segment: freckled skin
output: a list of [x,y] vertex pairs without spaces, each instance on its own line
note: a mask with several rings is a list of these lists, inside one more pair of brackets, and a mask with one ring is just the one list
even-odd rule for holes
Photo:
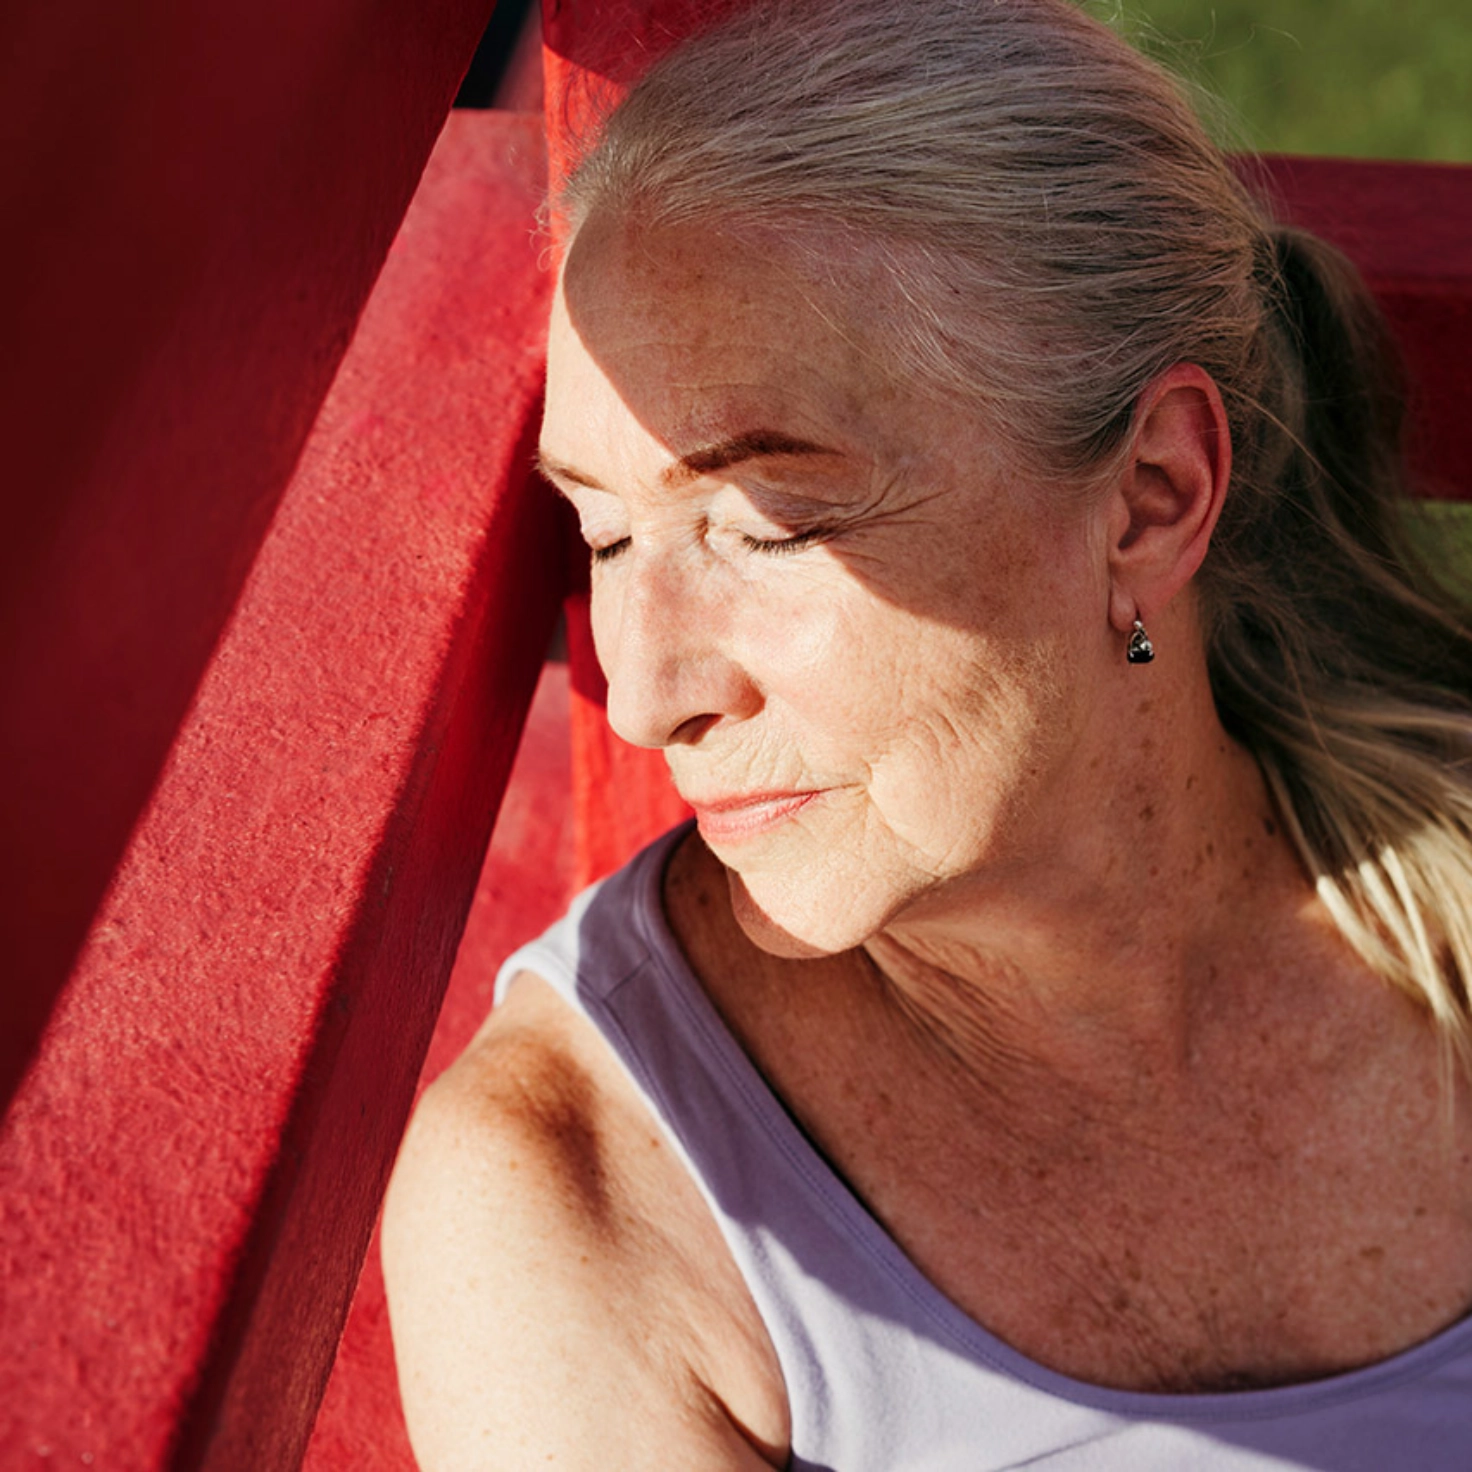
[[[865,313],[804,275],[798,259],[716,230],[651,235],[594,219],[575,241],[553,315],[544,446],[595,550],[592,614],[614,727],[629,740],[662,748],[686,797],[818,787],[822,795],[767,833],[712,848],[717,865],[682,854],[666,904],[714,1001],[786,1101],[916,1261],[977,1317],[1058,1366],[1111,1383],[1179,1386],[1314,1374],[1330,1342],[1351,1361],[1430,1330],[1438,1319],[1362,1307],[1344,1324],[1339,1278],[1403,1223],[1376,1184],[1389,1159],[1418,1186],[1432,1161],[1393,1145],[1368,1169],[1365,1125],[1401,1090],[1420,1100],[1434,1071],[1431,1036],[1337,941],[1274,814],[1255,762],[1223,732],[1211,699],[1191,588],[1231,471],[1221,400],[1201,370],[1178,364],[1143,396],[1126,468],[1090,494],[1059,496],[976,415],[892,377],[885,365],[883,287],[866,282]],[[1442,1320],[1471,1295],[1472,1201],[1442,1181],[1439,1235],[1422,1256]],[[1277,1174],[1298,1172],[1300,1145],[1339,1190],[1348,1172],[1365,1187],[1364,1213],[1325,1221],[1303,1192],[1304,1219],[1285,1235]],[[695,447],[760,426],[832,452],[744,461],[672,484],[672,468]],[[1303,1061],[1362,1056],[1368,1017],[1400,1063],[1367,1059],[1330,1116],[1317,1089],[1283,1090]],[[794,973],[742,951],[741,935],[772,957],[833,956],[837,968]],[[1131,667],[1124,646],[1135,615],[1145,617],[1159,657]],[[1152,1282],[1137,1292],[1139,1234],[1156,1243]],[[1291,1143],[1241,1150],[1268,1116]],[[789,552],[752,547],[817,527],[825,533]],[[723,879],[740,933],[707,901]],[[1300,1315],[1287,1327],[1276,1294],[1291,1280]],[[1165,1159],[1178,1171],[1174,1194],[1157,1190]]]
[[[1099,696],[1091,668],[1117,652],[1095,522],[1080,511],[1067,515],[1016,466],[979,419],[887,376],[880,342],[829,326],[835,310],[817,287],[738,246],[674,250],[587,226],[571,256],[553,324],[546,451],[606,489],[563,482],[593,546],[617,549],[594,567],[594,634],[610,683],[610,720],[628,740],[665,747],[676,782],[692,798],[733,791],[821,788],[823,796],[767,840],[728,853],[743,917],[772,943],[841,950],[877,931],[917,896],[1021,851],[1021,817],[1056,797],[1063,769],[1080,758],[1086,713]],[[660,481],[676,458],[706,438],[767,424],[833,449],[833,455],[752,460],[672,489]],[[778,537],[818,525],[828,530],[819,542],[789,554],[750,551],[739,536]]]
[[[759,234],[692,228],[653,236],[594,217],[573,241],[551,327],[543,459],[594,548],[593,624],[616,730],[664,754],[697,811],[734,795],[816,793],[747,829],[716,817],[672,855],[662,898],[675,937],[728,1028],[818,1149],[919,1270],[963,1311],[1045,1366],[1100,1385],[1177,1392],[1308,1380],[1393,1354],[1443,1327],[1472,1306],[1472,1140],[1465,1087],[1443,1094],[1436,1041],[1422,1014],[1360,964],[1327,920],[1250,755],[1227,738],[1212,703],[1191,586],[1231,476],[1221,396],[1200,368],[1177,363],[1143,391],[1120,468],[1085,494],[1058,495],[984,423],[889,371],[882,324],[903,305],[870,263],[830,261],[854,288],[845,296]],[[654,1149],[648,1108],[604,1041],[535,976],[525,976],[417,1112],[385,1210],[384,1254],[406,1412],[420,1465],[778,1467],[789,1460],[791,1409],[768,1334],[696,1185],[670,1151]],[[1125,644],[1136,615],[1147,624],[1157,658],[1131,667]]]

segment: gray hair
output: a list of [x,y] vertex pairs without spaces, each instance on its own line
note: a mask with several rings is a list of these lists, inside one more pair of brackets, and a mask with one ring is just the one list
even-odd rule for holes
[[1212,549],[1198,577],[1211,682],[1223,723],[1255,753],[1321,895],[1343,934],[1372,967],[1430,1008],[1449,1047],[1472,1066],[1472,638],[1466,606],[1413,562],[1402,536],[1401,393],[1388,335],[1362,283],[1344,257],[1305,233],[1277,227],[1207,136],[1173,78],[1065,0],[783,0],[754,6],[662,58],[609,117],[557,202],[572,227],[601,208],[654,225],[749,220],[802,248],[840,231],[882,254],[906,300],[887,334],[902,368],[971,405],[1012,445],[1067,484],[1094,484],[1125,444],[1141,390],[1171,364],[1190,360],[1210,372],[1226,400],[1234,449],[1233,479]]

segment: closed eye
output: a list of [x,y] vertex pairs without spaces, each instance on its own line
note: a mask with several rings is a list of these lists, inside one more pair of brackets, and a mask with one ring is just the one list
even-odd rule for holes
[[[765,539],[743,534],[742,541],[748,550],[768,555],[781,555],[795,553],[829,538],[832,534],[832,529],[819,527],[782,538]],[[613,560],[626,550],[630,544],[630,538],[626,537],[615,542],[591,549],[592,560],[596,563],[605,563]]]
[[781,555],[796,552],[827,539],[832,535],[832,528],[818,527],[787,537],[763,540],[743,533],[742,541],[749,550],[774,555]]

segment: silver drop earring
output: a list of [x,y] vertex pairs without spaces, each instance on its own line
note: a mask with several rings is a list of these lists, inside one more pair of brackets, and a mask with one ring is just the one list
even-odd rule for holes
[[1152,661],[1155,656],[1153,645],[1141,620],[1137,616],[1133,622],[1133,629],[1129,637],[1127,648],[1127,661],[1132,664],[1146,664]]

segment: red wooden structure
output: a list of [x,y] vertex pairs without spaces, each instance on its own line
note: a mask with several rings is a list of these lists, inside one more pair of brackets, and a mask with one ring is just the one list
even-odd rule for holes
[[[446,115],[491,0],[260,0],[252,7],[21,3],[0,19],[0,175],[6,535],[0,539],[0,927],[8,970],[0,1000],[0,1074],[9,1104],[0,1145],[0,1466],[407,1469],[374,1254],[365,1258],[379,1197],[418,1079],[442,1068],[483,1013],[495,959],[555,916],[577,883],[607,869],[680,812],[657,763],[608,736],[572,550],[551,499],[530,481],[548,274],[534,223],[544,167],[542,120],[508,111]],[[1472,493],[1472,169],[1278,159],[1270,168],[1285,211],[1351,250],[1386,303],[1419,389],[1415,454],[1439,495]],[[560,167],[587,99],[615,91],[711,6],[692,0],[549,0],[545,35],[550,157]],[[559,608],[567,597],[568,665],[544,670],[531,730],[485,866],[486,844]]]

